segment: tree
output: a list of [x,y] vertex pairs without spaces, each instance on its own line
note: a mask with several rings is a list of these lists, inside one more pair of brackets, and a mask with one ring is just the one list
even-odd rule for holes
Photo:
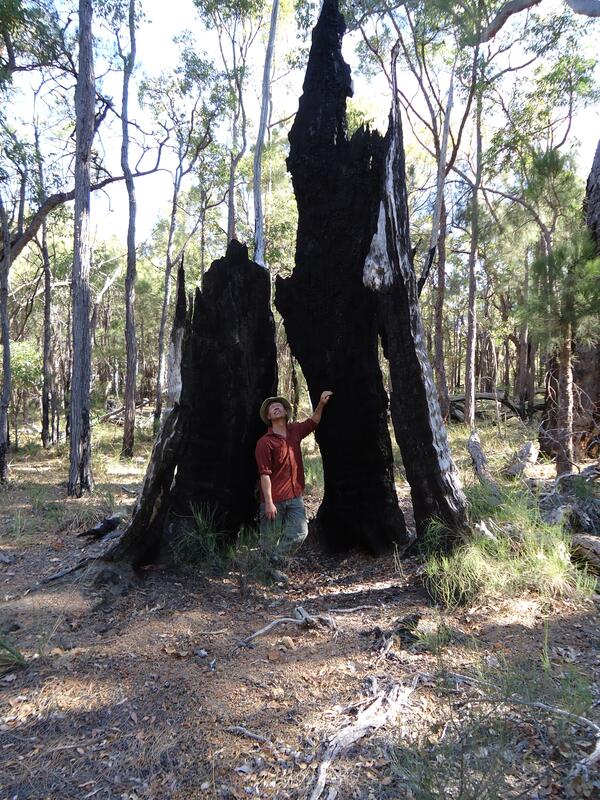
[[93,491],[91,456],[90,396],[91,368],[90,309],[89,282],[91,258],[90,243],[90,195],[92,144],[94,136],[95,106],[95,85],[92,28],[92,0],[79,0],[79,68],[75,98],[76,122],[75,192],[74,217],[74,251],[72,281],[72,326],[73,354],[70,411],[70,464],[68,484],[68,494],[80,496],[84,491]]
[[[531,8],[539,4],[542,0],[508,0],[498,11],[487,27],[483,31],[481,35],[481,42],[486,42],[495,37],[503,27],[511,16],[520,12]],[[574,13],[588,17],[600,17],[600,0],[564,0]]]
[[231,241],[236,235],[236,173],[247,147],[247,117],[244,94],[248,71],[249,51],[260,29],[262,22],[261,14],[263,6],[263,0],[194,0],[205,24],[217,33],[219,51],[228,89],[228,102],[231,112],[231,143],[229,165],[227,233],[227,240]]
[[[125,283],[125,302],[126,314],[125,331],[126,353],[126,378],[125,385],[123,439],[121,457],[128,458],[133,456],[135,428],[137,357],[135,313],[136,249],[135,227],[136,223],[136,201],[134,180],[129,161],[129,90],[131,77],[135,66],[136,54],[136,0],[129,0],[127,14],[127,30],[129,38],[129,49],[127,53],[123,50],[118,28],[116,34],[118,53],[123,63],[123,79],[121,113],[122,134],[121,155],[121,167],[125,180],[128,198],[127,265]],[[115,14],[115,22],[122,13],[118,9]]]
[[276,35],[279,0],[273,0],[263,76],[260,120],[254,157],[253,186],[255,229],[255,259],[257,263],[264,264],[265,258],[264,223],[263,217],[261,175],[262,177],[262,157],[264,141],[267,125],[270,102],[270,86],[273,55]]

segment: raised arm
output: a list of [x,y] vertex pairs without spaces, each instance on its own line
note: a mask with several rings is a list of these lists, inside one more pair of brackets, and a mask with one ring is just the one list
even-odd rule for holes
[[322,393],[320,399],[310,418],[314,423],[318,425],[320,423],[323,410],[329,401],[333,393],[332,391],[327,390]]

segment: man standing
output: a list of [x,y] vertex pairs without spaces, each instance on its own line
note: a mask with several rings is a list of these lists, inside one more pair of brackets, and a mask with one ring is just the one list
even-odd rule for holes
[[264,423],[272,427],[258,441],[255,452],[260,480],[261,503],[260,508],[260,529],[263,542],[272,545],[274,539],[279,539],[272,555],[276,560],[290,554],[301,545],[308,533],[308,526],[302,497],[305,485],[303,464],[300,446],[300,441],[314,431],[319,423],[324,408],[332,396],[332,391],[324,391],[311,417],[300,423],[288,423],[292,408],[284,397],[269,397],[263,402],[259,414]]

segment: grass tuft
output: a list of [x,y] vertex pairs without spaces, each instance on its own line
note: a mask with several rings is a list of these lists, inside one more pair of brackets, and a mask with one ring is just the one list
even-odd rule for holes
[[25,665],[25,658],[18,649],[0,636],[0,673],[8,671],[17,667],[21,667]]
[[594,581],[586,572],[579,569],[572,563],[570,556],[570,537],[560,525],[542,522],[537,504],[532,503],[522,487],[516,486],[502,489],[501,500],[494,500],[484,488],[471,486],[468,491],[472,520],[484,519],[486,534],[475,531],[469,539],[460,544],[450,553],[436,553],[434,545],[438,532],[434,525],[427,542],[428,552],[425,563],[425,584],[432,598],[447,608],[482,597],[497,598],[514,596],[524,591],[531,591],[545,598],[567,597],[584,598],[593,591]]

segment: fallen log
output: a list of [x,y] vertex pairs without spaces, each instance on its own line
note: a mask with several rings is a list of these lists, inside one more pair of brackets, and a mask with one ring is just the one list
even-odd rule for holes
[[[125,406],[122,406],[109,412],[104,415],[97,420],[98,423],[108,422],[112,422],[114,418],[118,418],[120,414],[124,414],[125,410]],[[136,403],[136,409],[142,408],[150,404],[150,400],[146,398]]]
[[[499,403],[509,409],[515,415],[524,420],[525,416],[505,392],[498,392],[475,392],[475,401],[491,401]],[[465,394],[457,394],[449,398],[451,405],[464,405],[465,401]]]

